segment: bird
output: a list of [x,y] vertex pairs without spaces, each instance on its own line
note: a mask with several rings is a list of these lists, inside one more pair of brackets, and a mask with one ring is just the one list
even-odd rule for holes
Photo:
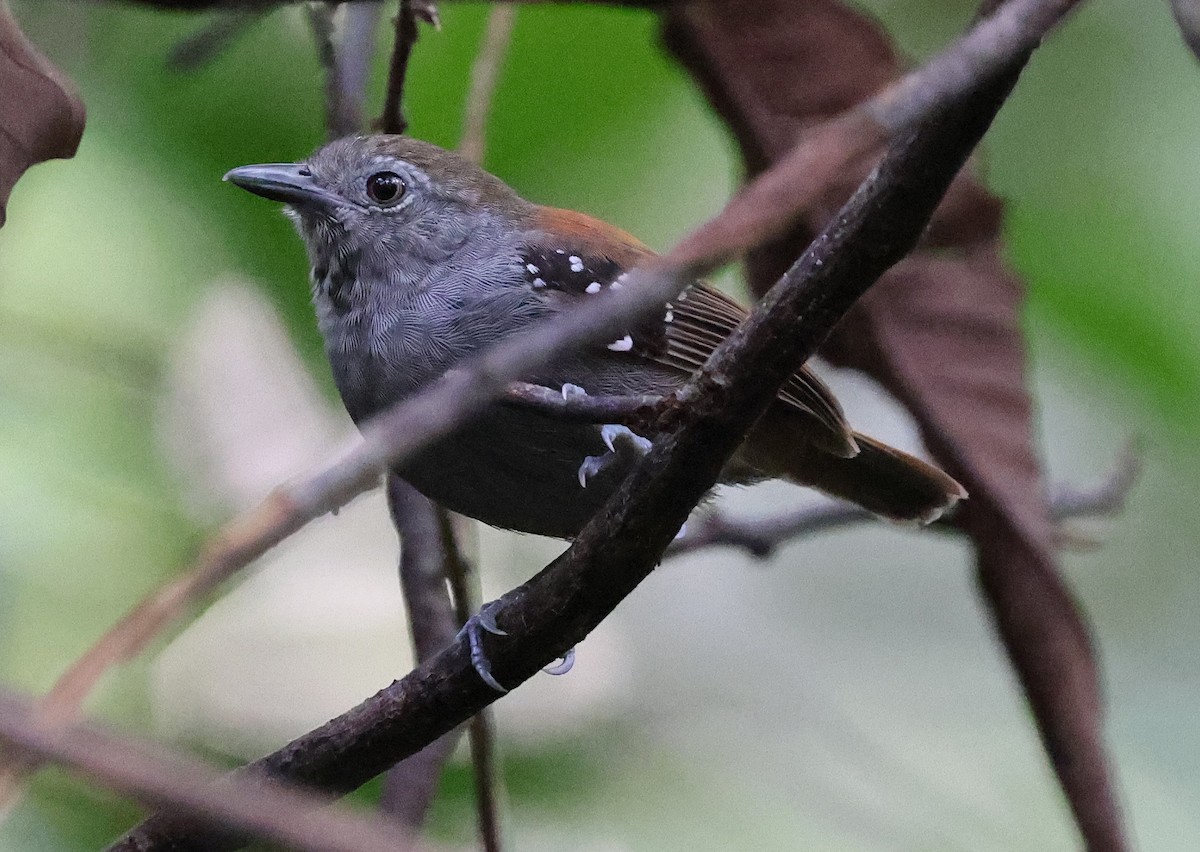
[[[607,290],[621,288],[632,270],[656,254],[631,234],[587,214],[532,203],[470,159],[407,135],[349,136],[326,144],[303,162],[243,166],[229,171],[224,179],[257,195],[284,203],[307,249],[316,314],[337,389],[351,418],[360,425],[494,344]],[[496,402],[476,419],[428,446],[395,472],[444,507],[495,527],[571,540],[612,493],[654,435],[634,435],[623,427],[562,422],[529,409]],[[967,495],[961,484],[937,467],[851,429],[835,396],[807,365],[794,372],[722,473],[722,482],[741,484],[780,478],[817,489],[891,520],[930,523]],[[736,300],[697,280],[653,316],[605,344],[585,347],[523,378],[527,381],[572,393],[599,395],[668,394],[682,386],[748,313]]]
[[[601,294],[625,286],[633,269],[657,256],[632,234],[584,213],[535,204],[477,164],[449,150],[403,135],[361,135],[331,141],[302,162],[250,165],[229,170],[224,179],[256,195],[283,203],[307,249],[314,306],[336,386],[351,418],[359,425],[424,388],[473,355]],[[499,528],[571,540],[603,505],[654,439],[617,424],[570,423],[497,400],[478,416],[398,465],[393,472],[443,507]],[[793,373],[722,472],[721,482],[735,485],[780,478],[842,498],[893,521],[930,523],[968,495],[958,482],[935,466],[852,429],[832,392],[806,365]],[[648,319],[630,327],[607,343],[582,347],[521,378],[572,395],[668,395],[682,386],[748,314],[741,303],[697,279]],[[499,633],[492,608],[486,607],[464,626],[477,674],[500,692],[482,649],[481,631]],[[571,656],[547,672],[562,673],[570,668]]]

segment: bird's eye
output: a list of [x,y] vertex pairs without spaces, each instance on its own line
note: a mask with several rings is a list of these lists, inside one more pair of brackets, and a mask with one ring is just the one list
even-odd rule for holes
[[366,186],[367,194],[372,201],[381,204],[389,204],[399,199],[405,191],[405,186],[400,176],[393,172],[386,171],[372,174],[368,179]]

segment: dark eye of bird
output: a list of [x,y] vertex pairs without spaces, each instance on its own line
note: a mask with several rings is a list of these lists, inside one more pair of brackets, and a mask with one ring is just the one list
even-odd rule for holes
[[383,204],[395,201],[403,194],[405,187],[401,177],[393,172],[386,171],[372,174],[367,181],[367,193],[371,200]]

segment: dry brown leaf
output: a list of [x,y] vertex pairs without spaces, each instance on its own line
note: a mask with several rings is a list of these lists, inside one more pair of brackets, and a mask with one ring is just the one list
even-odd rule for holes
[[[833,361],[862,370],[882,382],[915,416],[932,453],[971,493],[959,520],[976,545],[980,583],[1007,651],[1024,684],[1045,744],[1090,850],[1127,848],[1102,743],[1098,676],[1088,630],[1056,568],[1053,531],[1033,439],[1032,405],[1024,381],[1024,343],[1018,320],[1025,288],[1000,260],[1001,203],[966,172],[955,183],[933,221],[924,248],[890,271],[836,329],[822,352]],[[751,176],[788,151],[801,132],[850,108],[899,75],[903,66],[887,35],[875,22],[833,0],[712,0],[679,7],[664,15],[667,45],[696,77],[739,141]],[[752,288],[763,293],[829,219],[873,164],[862,158],[826,186],[792,233],[748,258]]]
[[84,128],[85,109],[73,84],[27,40],[4,1],[0,0],[0,226],[4,224],[8,198],[15,183],[31,165],[53,158],[69,158],[75,154]]

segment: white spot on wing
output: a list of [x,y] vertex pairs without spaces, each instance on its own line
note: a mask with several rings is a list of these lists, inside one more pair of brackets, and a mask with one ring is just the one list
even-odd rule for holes
[[528,263],[526,267],[530,274],[537,275],[540,271],[538,267],[532,263]]
[[579,256],[571,255],[568,259],[570,263],[570,268],[572,272],[579,272],[583,271],[584,267],[582,260]]
[[633,347],[633,341],[631,335],[626,335],[618,340],[606,346],[610,350],[619,352],[630,351]]
[[596,294],[600,292],[601,286],[599,282],[593,282],[585,288],[585,292],[589,294]]
[[544,288],[546,285],[545,281],[539,277],[534,279],[532,283],[534,288]]
[[616,280],[612,281],[610,285],[610,289],[617,290],[621,289],[623,285],[619,278]]

